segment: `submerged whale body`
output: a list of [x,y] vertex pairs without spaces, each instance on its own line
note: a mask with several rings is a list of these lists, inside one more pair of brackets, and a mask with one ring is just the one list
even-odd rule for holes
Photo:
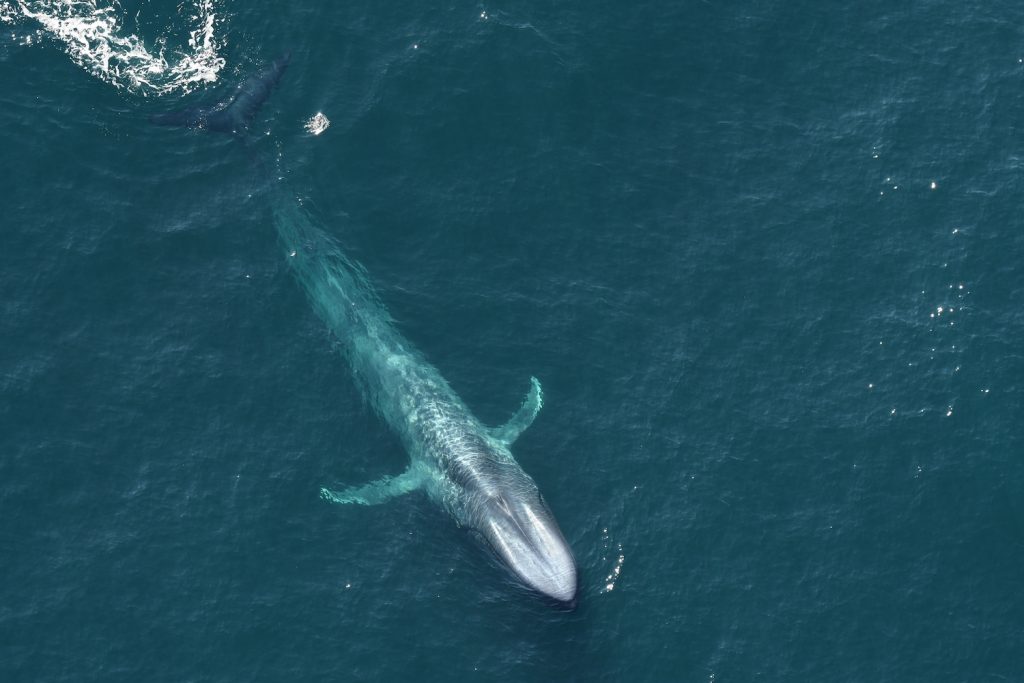
[[[407,470],[396,476],[386,476],[365,485],[339,490],[321,489],[321,497],[333,503],[375,505],[412,491],[424,491],[429,498],[449,513],[457,525],[472,531],[523,584],[566,607],[576,604],[577,570],[573,554],[533,479],[515,461],[509,447],[532,422],[542,405],[541,385],[534,377],[523,405],[503,427],[487,428],[477,419],[435,368],[399,333],[359,265],[349,259],[296,199],[288,195],[281,183],[271,183],[274,221],[289,263],[315,309],[340,342],[358,384],[369,403],[399,437],[411,458]],[[153,117],[156,124],[198,127],[242,136],[288,65],[287,55],[242,83],[229,101],[214,108],[185,110]]]
[[290,61],[290,53],[286,53],[262,70],[240,83],[228,99],[209,107],[193,107],[151,116],[150,121],[158,125],[198,128],[219,132],[241,135],[248,131],[249,126],[260,108],[270,96],[274,88],[282,77]]
[[565,606],[574,605],[577,589],[577,568],[569,546],[534,480],[520,467],[509,448],[534,419],[542,405],[542,387],[534,377],[522,406],[504,426],[488,429],[472,413],[439,372],[398,331],[358,265],[348,259],[296,200],[274,201],[274,219],[289,262],[320,317],[342,343],[342,349],[367,400],[401,440],[411,460],[407,470],[395,476],[385,476],[370,483],[341,490],[321,489],[321,497],[333,503],[375,505],[412,491],[421,491],[451,515],[457,525],[472,531],[523,584]]

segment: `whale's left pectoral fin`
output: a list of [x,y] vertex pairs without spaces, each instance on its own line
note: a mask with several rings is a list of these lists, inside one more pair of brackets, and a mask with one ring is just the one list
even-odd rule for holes
[[322,487],[320,491],[321,498],[333,503],[346,504],[374,505],[386,502],[392,498],[408,493],[422,487],[424,480],[424,476],[420,470],[411,466],[401,474],[396,476],[386,476],[362,486],[347,488],[341,491],[335,491]]
[[531,377],[531,388],[520,408],[512,418],[504,425],[491,430],[491,436],[506,445],[512,444],[526,428],[530,426],[543,405],[543,396],[541,384],[535,377]]

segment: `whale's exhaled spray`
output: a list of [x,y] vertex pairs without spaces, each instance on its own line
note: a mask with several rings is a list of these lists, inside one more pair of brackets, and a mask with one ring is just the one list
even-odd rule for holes
[[[289,196],[280,182],[271,185],[274,222],[290,265],[316,311],[337,338],[366,399],[403,442],[411,461],[404,473],[340,491],[321,489],[322,498],[337,503],[376,504],[410,491],[423,490],[461,526],[474,531],[521,581],[540,593],[564,604],[574,603],[577,589],[577,568],[571,551],[537,486],[512,457],[509,447],[531,423],[542,405],[541,386],[535,378],[521,408],[506,425],[489,430],[477,420],[436,369],[400,335],[361,268],[344,254],[295,197]],[[288,59],[284,58],[242,83],[231,101],[209,110],[189,110],[156,118],[158,123],[192,126],[227,132],[243,131],[280,78]]]

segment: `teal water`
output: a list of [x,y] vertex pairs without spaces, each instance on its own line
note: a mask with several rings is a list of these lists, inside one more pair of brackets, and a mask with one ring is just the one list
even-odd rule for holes
[[[0,681],[277,680],[1024,681],[1022,567],[1024,556],[1024,352],[1024,234],[1018,209],[1024,181],[1022,9],[1014,3],[525,3],[424,5],[215,1],[215,80],[147,86],[89,71],[56,35],[8,0],[0,14],[0,165],[4,170],[0,302]],[[275,233],[264,171],[268,158],[371,280],[398,326],[486,424],[501,424],[518,406],[533,374],[544,382],[545,406],[514,452],[552,507],[581,567],[578,609],[558,613],[523,592],[425,496],[411,495],[377,508],[331,506],[318,498],[319,487],[400,472],[408,457],[362,398],[337,347],[288,269]],[[146,116],[208,98],[289,48],[293,62],[248,140],[150,126]],[[113,7],[121,32],[186,51],[201,5],[136,1]],[[319,137],[302,127],[318,111],[332,122]]]

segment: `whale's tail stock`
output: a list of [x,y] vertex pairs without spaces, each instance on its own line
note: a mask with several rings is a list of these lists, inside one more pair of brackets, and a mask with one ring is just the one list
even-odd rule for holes
[[230,96],[209,107],[194,107],[157,114],[150,117],[151,122],[158,125],[196,128],[244,136],[262,106],[269,98],[274,88],[281,79],[290,61],[291,52],[286,52],[263,69],[241,82]]

